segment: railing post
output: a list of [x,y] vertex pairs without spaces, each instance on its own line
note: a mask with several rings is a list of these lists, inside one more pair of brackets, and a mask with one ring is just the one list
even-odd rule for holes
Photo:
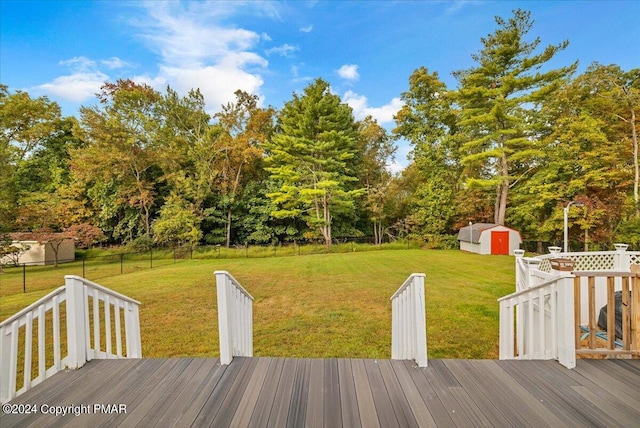
[[[523,284],[525,280],[522,276],[524,269],[520,269],[523,263],[523,258],[525,251],[521,249],[514,250],[515,262],[516,287],[516,291],[520,289],[520,284]],[[526,284],[529,285],[527,280]]]
[[413,321],[415,326],[415,335],[414,339],[415,347],[415,359],[419,367],[428,367],[427,356],[426,329],[425,297],[424,284],[425,275],[414,275],[412,289],[414,310],[412,311],[414,315]]
[[419,367],[427,367],[426,320],[425,309],[424,274],[412,274],[391,298],[392,304],[392,359],[414,359]]
[[558,280],[557,295],[557,305],[558,309],[557,324],[557,338],[558,360],[561,364],[570,369],[574,368],[576,364],[575,332],[574,305],[574,287],[573,276],[565,276]]
[[84,300],[84,284],[78,277],[72,276],[65,276],[66,296],[66,315],[67,335],[68,357],[68,368],[75,369],[82,367],[87,362],[86,325],[86,318]]
[[[15,335],[11,325],[9,325],[0,327],[0,399],[0,403],[4,403],[12,399],[15,393],[15,373],[14,376],[13,382],[10,381],[11,377],[11,373],[15,368],[16,361],[12,356],[12,342]],[[15,344],[17,349],[17,339]]]
[[229,297],[230,280],[224,271],[215,271],[217,287],[218,321],[219,331],[220,355],[220,363],[227,366],[232,361],[233,355],[232,319],[230,296]]
[[125,316],[126,349],[127,358],[142,358],[141,339],[139,317],[139,309],[137,304],[128,302],[124,304]]

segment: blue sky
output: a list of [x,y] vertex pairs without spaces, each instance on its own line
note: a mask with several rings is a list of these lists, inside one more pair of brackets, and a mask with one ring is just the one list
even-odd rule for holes
[[[26,90],[33,96],[46,95],[60,104],[65,115],[77,114],[78,106],[96,104],[95,94],[105,81],[128,78],[147,83],[162,91],[168,84],[181,93],[198,86],[204,94],[208,110],[213,113],[223,104],[234,99],[233,92],[240,89],[259,95],[264,105],[281,106],[317,76],[329,81],[334,92],[351,105],[358,120],[369,113],[388,129],[393,128],[393,115],[401,105],[399,97],[408,87],[409,75],[420,65],[437,72],[449,87],[457,85],[450,72],[474,66],[471,55],[481,48],[480,38],[496,30],[494,16],[510,17],[512,10],[519,7],[531,11],[535,24],[528,37],[541,37],[541,47],[570,40],[569,47],[554,59],[551,66],[564,66],[578,60],[580,73],[594,60],[606,64],[616,63],[626,70],[640,66],[640,1],[332,1],[258,2],[188,1],[178,2],[148,1],[56,1],[0,0],[0,81],[12,90]],[[408,145],[401,143],[397,160],[404,166]]]

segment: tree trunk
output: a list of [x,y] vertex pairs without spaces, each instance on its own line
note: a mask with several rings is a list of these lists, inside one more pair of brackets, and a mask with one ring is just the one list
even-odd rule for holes
[[322,199],[323,207],[323,219],[324,217],[323,235],[324,235],[327,248],[330,251],[332,243],[331,228],[331,216],[329,208],[328,199],[326,192]]
[[232,207],[229,207],[227,215],[226,237],[226,248],[229,248],[230,246],[231,224],[232,218]]
[[635,212],[636,218],[640,218],[640,207],[639,190],[640,176],[639,153],[639,149],[637,131],[635,122],[636,118],[635,109],[631,108],[631,118],[632,136],[634,151],[634,167],[635,171],[634,182],[634,192]]
[[586,252],[588,251],[589,232],[589,230],[587,227],[584,231],[584,247],[583,251]]
[[494,224],[498,224],[500,206],[500,202],[502,191],[501,189],[502,185],[498,185],[497,188],[496,193],[496,197],[494,207]]
[[501,155],[502,182],[500,188],[500,194],[498,214],[496,223],[500,225],[504,225],[506,213],[507,202],[509,186],[508,169],[508,162],[505,154]]
[[375,244],[378,244],[378,229],[376,221],[374,219],[373,223],[373,227],[374,237]]

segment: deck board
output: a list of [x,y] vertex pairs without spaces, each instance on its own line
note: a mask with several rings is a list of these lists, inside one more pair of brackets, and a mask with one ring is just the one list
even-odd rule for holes
[[358,412],[361,424],[364,427],[378,428],[380,427],[376,412],[375,405],[369,382],[363,360],[351,360],[351,366],[354,383],[354,386],[357,398]]
[[292,426],[388,427],[393,426],[604,426],[619,427],[634,426],[640,418],[640,360],[579,360],[576,369],[568,370],[553,361],[437,360],[430,360],[428,368],[420,368],[408,361],[340,359],[235,358],[229,366],[222,366],[216,358],[173,358],[168,359],[116,360],[95,360],[78,370],[59,373],[14,400],[11,404],[30,404],[56,406],[107,404],[126,404],[126,413],[81,414],[60,416],[40,413],[29,415],[0,414],[0,425],[4,428],[16,427],[133,426],[183,427],[192,426]]
[[278,358],[273,358],[270,362],[264,382],[262,387],[251,419],[249,425],[251,427],[262,427],[267,426],[271,412],[276,391],[279,382],[283,367],[284,359]]
[[[476,376],[481,377],[485,387],[484,391],[512,424],[518,426],[543,426],[547,424],[558,427],[563,426],[562,422],[552,413],[545,413],[545,407],[529,393],[526,388],[509,376],[492,360],[472,360],[467,363],[475,370]],[[546,418],[541,418],[544,413]]]
[[399,427],[399,425],[392,406],[379,368],[378,361],[370,360],[365,360],[365,368],[369,382],[380,426],[383,427]]
[[304,426],[306,412],[308,400],[310,368],[310,360],[306,359],[299,359],[297,363],[292,390],[292,394],[286,424],[287,427],[299,427]]
[[475,371],[466,361],[456,360],[448,360],[444,362],[446,366],[467,394],[481,411],[483,415],[492,426],[501,427],[505,427],[512,426],[512,424],[494,403],[488,391],[496,386],[492,380],[491,384],[487,385],[480,376],[475,376]]
[[320,428],[324,426],[324,414],[323,412],[324,404],[323,400],[324,396],[324,365],[323,360],[315,359],[310,362],[310,368],[309,391],[307,405],[307,413],[305,417],[305,426],[312,428]]
[[340,389],[338,371],[338,364],[336,358],[324,359],[324,382],[323,389],[324,393],[323,402],[323,418],[325,427],[335,427],[341,425],[341,404]]
[[338,367],[338,373],[340,393],[340,402],[342,426],[346,428],[360,428],[361,424],[359,418],[358,403],[353,375],[351,365],[351,361],[347,359],[341,359],[337,361]]

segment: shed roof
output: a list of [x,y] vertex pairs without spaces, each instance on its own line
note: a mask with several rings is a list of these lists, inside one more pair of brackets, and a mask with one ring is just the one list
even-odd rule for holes
[[[458,235],[457,239],[460,241],[476,243],[480,243],[479,239],[482,232],[489,229],[500,226],[502,225],[490,223],[475,223],[470,226],[466,226],[461,228]],[[502,226],[512,230],[514,230],[505,226]]]

